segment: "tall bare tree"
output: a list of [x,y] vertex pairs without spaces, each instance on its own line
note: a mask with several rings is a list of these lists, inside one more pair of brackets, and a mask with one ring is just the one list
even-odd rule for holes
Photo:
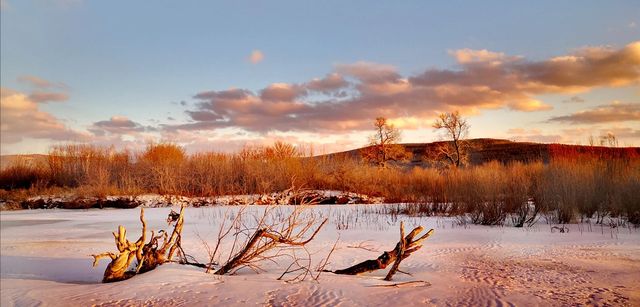
[[469,158],[470,145],[466,138],[468,134],[470,126],[464,118],[460,115],[458,111],[451,113],[444,113],[440,114],[432,127],[443,132],[443,136],[448,141],[438,145],[435,151],[435,156],[434,158],[440,161],[444,161],[454,167],[458,167],[467,163]]
[[401,138],[401,134],[399,130],[391,124],[390,125],[385,117],[377,117],[374,123],[375,133],[370,137],[369,146],[361,150],[360,153],[363,159],[369,162],[377,164],[382,167],[385,167],[389,161],[401,161],[408,160],[412,157],[412,153],[406,150],[402,145],[398,144]]

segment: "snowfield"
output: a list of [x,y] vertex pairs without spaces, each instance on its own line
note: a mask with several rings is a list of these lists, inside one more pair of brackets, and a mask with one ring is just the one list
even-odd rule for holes
[[[289,283],[277,279],[292,261],[282,257],[278,263],[263,263],[262,268],[266,271],[259,274],[245,268],[231,276],[216,276],[196,267],[176,264],[166,264],[155,270],[121,282],[105,284],[100,283],[107,261],[103,260],[97,268],[92,267],[92,254],[115,250],[112,233],[121,224],[127,228],[128,239],[135,241],[140,234],[139,209],[39,210],[6,211],[0,212],[1,238],[0,242],[1,306],[134,306],[147,305],[180,306],[243,305],[306,306],[438,305],[508,306],[619,305],[640,306],[640,229],[569,225],[569,233],[551,232],[551,226],[541,222],[530,228],[496,227],[457,224],[453,218],[393,216],[376,214],[376,205],[328,205],[309,208],[319,218],[328,217],[329,221],[307,248],[311,254],[314,268],[325,258],[337,240],[337,246],[325,269],[342,269],[364,260],[377,258],[384,250],[392,250],[399,238],[399,223],[403,220],[408,231],[418,225],[435,229],[434,235],[424,242],[424,247],[402,262],[400,269],[413,275],[397,273],[392,282],[383,281],[386,269],[359,276],[349,276],[322,273],[318,280]],[[202,240],[214,246],[220,223],[228,212],[232,215],[239,207],[218,206],[186,209],[182,244],[185,251],[201,262],[206,262],[207,253]],[[165,220],[170,208],[149,208],[144,211],[149,230],[168,229]],[[259,213],[265,207],[251,206],[248,211]],[[228,253],[232,242],[227,242],[221,247]],[[287,205],[277,210],[292,210]]]

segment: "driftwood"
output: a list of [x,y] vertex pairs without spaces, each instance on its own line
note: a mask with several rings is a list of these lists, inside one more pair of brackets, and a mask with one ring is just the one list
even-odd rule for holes
[[[290,213],[284,212],[278,207],[272,206],[265,206],[261,215],[256,215],[245,212],[245,206],[240,209],[229,225],[225,223],[229,214],[226,213],[219,231],[216,245],[212,252],[208,247],[209,257],[209,262],[206,266],[209,273],[219,256],[219,248],[223,240],[230,234],[233,238],[233,243],[227,259],[221,266],[217,266],[213,272],[217,275],[233,274],[238,270],[246,267],[258,272],[262,271],[260,263],[266,260],[276,264],[278,258],[285,257],[292,259],[292,263],[283,275],[294,272],[306,271],[303,278],[313,271],[307,265],[303,268],[295,268],[305,261],[309,261],[310,255],[304,246],[315,238],[318,233],[329,219],[320,220],[311,212],[307,214],[308,205],[314,203],[314,200],[303,199],[299,205],[294,207]],[[308,257],[303,259],[296,256],[295,250],[305,251]],[[255,226],[246,226],[245,220],[252,217],[255,221]]]
[[[183,215],[185,206],[182,206],[179,214],[172,210],[167,220],[168,224],[175,222],[175,225],[170,237],[166,232],[161,230],[156,237],[153,233],[149,242],[143,246],[143,256],[138,266],[137,273],[141,273],[149,271],[166,262],[171,260],[177,249],[180,248],[182,227],[183,228],[184,219]],[[159,243],[159,239],[163,240],[162,246]]]
[[301,230],[295,234],[293,233],[294,229],[299,224],[290,222],[297,220],[294,218],[290,220],[289,227],[285,231],[281,233],[265,228],[261,228],[255,231],[246,244],[240,251],[225,264],[217,270],[214,274],[219,275],[223,275],[229,273],[236,268],[246,265],[257,259],[263,259],[262,254],[280,245],[297,246],[303,246],[312,240],[327,221],[327,219],[323,220],[320,224],[307,240],[301,240],[301,238],[310,228],[313,224],[313,221],[307,222]]
[[333,271],[334,274],[355,275],[365,273],[381,269],[385,269],[389,264],[393,264],[385,279],[387,281],[391,280],[394,274],[399,271],[399,266],[400,262],[408,257],[414,252],[420,249],[423,241],[433,234],[434,230],[432,229],[420,237],[416,239],[413,238],[420,233],[423,229],[421,226],[417,227],[405,236],[403,223],[401,222],[400,227],[401,237],[395,248],[390,251],[386,251],[376,259],[367,260],[345,269]]
[[[176,249],[180,249],[181,234],[184,220],[183,216],[184,210],[183,206],[178,214],[172,211],[168,219],[169,224],[176,222],[170,238],[162,229],[156,236],[152,230],[150,241],[145,244],[146,238],[146,223],[144,217],[144,208],[141,208],[140,215],[140,219],[142,226],[142,232],[140,237],[136,242],[131,242],[126,239],[126,228],[120,224],[118,231],[113,233],[118,253],[106,252],[101,254],[91,255],[94,259],[93,266],[96,267],[100,259],[108,257],[111,261],[105,270],[102,282],[111,282],[125,280],[137,274],[149,271],[166,262],[171,261]],[[135,258],[137,262],[136,270],[128,270]],[[158,244],[160,239],[162,239],[162,244]]]

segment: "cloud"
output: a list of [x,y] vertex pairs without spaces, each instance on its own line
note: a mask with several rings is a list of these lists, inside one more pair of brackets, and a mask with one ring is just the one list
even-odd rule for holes
[[303,87],[295,85],[284,83],[274,83],[262,90],[260,94],[260,98],[265,101],[292,101],[297,98],[305,94],[305,90]]
[[553,58],[546,61],[517,64],[513,67],[514,72],[520,73],[525,81],[530,82],[531,90],[549,90],[561,93],[586,90],[591,87],[600,86],[620,86],[638,82],[640,77],[640,41],[629,44],[622,49],[616,50],[606,47],[592,47],[582,48],[572,55]]
[[54,92],[47,92],[37,91],[29,94],[29,99],[34,102],[38,103],[51,102],[58,102],[67,101],[69,98],[68,94],[64,93]]
[[631,121],[640,121],[640,103],[623,103],[615,101],[610,104],[598,106],[594,108],[581,111],[569,115],[553,117],[548,120],[550,122],[563,122],[575,124],[586,124],[605,123]]
[[329,94],[336,90],[347,87],[348,85],[347,81],[343,77],[343,76],[337,73],[332,73],[322,78],[315,78],[311,80],[304,85],[305,88],[311,91],[314,91],[326,94]]
[[352,64],[341,64],[337,65],[337,72],[349,76],[353,77],[359,80],[364,84],[381,84],[393,82],[401,78],[395,67],[391,65],[360,61]]
[[533,99],[527,100],[521,99],[523,100],[516,100],[509,104],[509,108],[513,110],[528,112],[549,110],[553,109],[553,107],[542,102],[538,100]]
[[92,127],[89,128],[89,131],[93,132],[95,135],[102,136],[107,133],[119,135],[130,134],[147,131],[148,130],[154,130],[150,127],[145,127],[138,123],[133,121],[128,118],[124,116],[113,116],[108,120],[100,121],[93,123]]
[[83,141],[88,139],[89,135],[69,128],[57,118],[50,114],[39,109],[38,101],[32,100],[32,96],[7,88],[0,88],[0,102],[1,108],[0,113],[1,121],[2,144],[14,144],[20,142],[25,138],[46,139],[60,141]]
[[40,89],[58,89],[67,90],[70,88],[65,83],[59,82],[52,82],[36,76],[30,75],[23,75],[17,78],[17,82],[25,83],[35,88]]
[[298,83],[273,83],[260,90],[238,89],[203,91],[193,97],[195,102],[185,110],[191,121],[181,124],[162,126],[168,130],[208,130],[233,127],[255,132],[264,133],[271,131],[310,131],[314,132],[337,131],[349,131],[369,129],[371,119],[381,115],[397,121],[411,117],[413,121],[420,120],[428,121],[439,112],[459,110],[464,114],[476,114],[484,110],[504,108],[519,112],[535,112],[552,110],[552,106],[535,97],[547,94],[562,94],[573,95],[600,87],[614,87],[638,84],[640,80],[640,42],[634,42],[618,49],[603,47],[588,47],[579,49],[569,54],[542,60],[532,61],[519,56],[510,56],[503,53],[480,50],[463,49],[449,52],[457,61],[457,66],[451,69],[428,69],[413,76],[402,76],[394,66],[363,61],[349,64],[337,64],[335,69],[324,77]]
[[507,57],[504,53],[492,52],[485,49],[481,50],[475,50],[466,48],[466,49],[455,50],[449,51],[450,55],[454,56],[457,62],[461,64],[478,63],[489,63],[495,65],[499,65],[505,60],[515,60],[519,57]]
[[567,99],[563,100],[564,103],[582,103],[586,101],[582,98],[578,96],[573,96]]
[[249,57],[249,61],[254,64],[256,64],[264,60],[264,54],[259,50],[253,50]]
[[217,131],[192,131],[188,130],[162,131],[160,141],[163,142],[170,142],[182,145],[191,153],[198,152],[222,151],[223,152],[236,152],[246,147],[269,146],[278,141],[289,143],[301,149],[307,154],[312,151],[315,154],[320,154],[348,150],[361,145],[351,139],[347,136],[337,136],[332,134],[312,133],[268,133],[262,134],[247,132],[243,132],[233,129],[224,129]]
[[67,101],[69,98],[68,92],[69,88],[65,83],[59,82],[52,82],[36,76],[30,75],[23,75],[15,79],[19,82],[29,85],[34,90],[29,95],[29,99],[34,102],[38,103]]

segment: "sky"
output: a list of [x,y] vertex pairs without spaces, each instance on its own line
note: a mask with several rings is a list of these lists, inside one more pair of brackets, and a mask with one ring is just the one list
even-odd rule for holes
[[587,144],[589,139],[613,133],[621,146],[640,146],[640,4],[636,1],[538,1],[530,3],[515,1],[316,1],[163,1],[1,0],[1,46],[1,154],[46,153],[54,144],[85,143],[138,150],[153,142],[173,142],[184,146],[189,152],[212,151],[234,152],[244,146],[267,145],[279,139],[323,153],[352,149],[366,144],[376,117],[383,116],[402,131],[402,142],[409,143],[437,141],[443,137],[431,127],[438,113],[459,111],[471,125],[469,136],[550,143]]

